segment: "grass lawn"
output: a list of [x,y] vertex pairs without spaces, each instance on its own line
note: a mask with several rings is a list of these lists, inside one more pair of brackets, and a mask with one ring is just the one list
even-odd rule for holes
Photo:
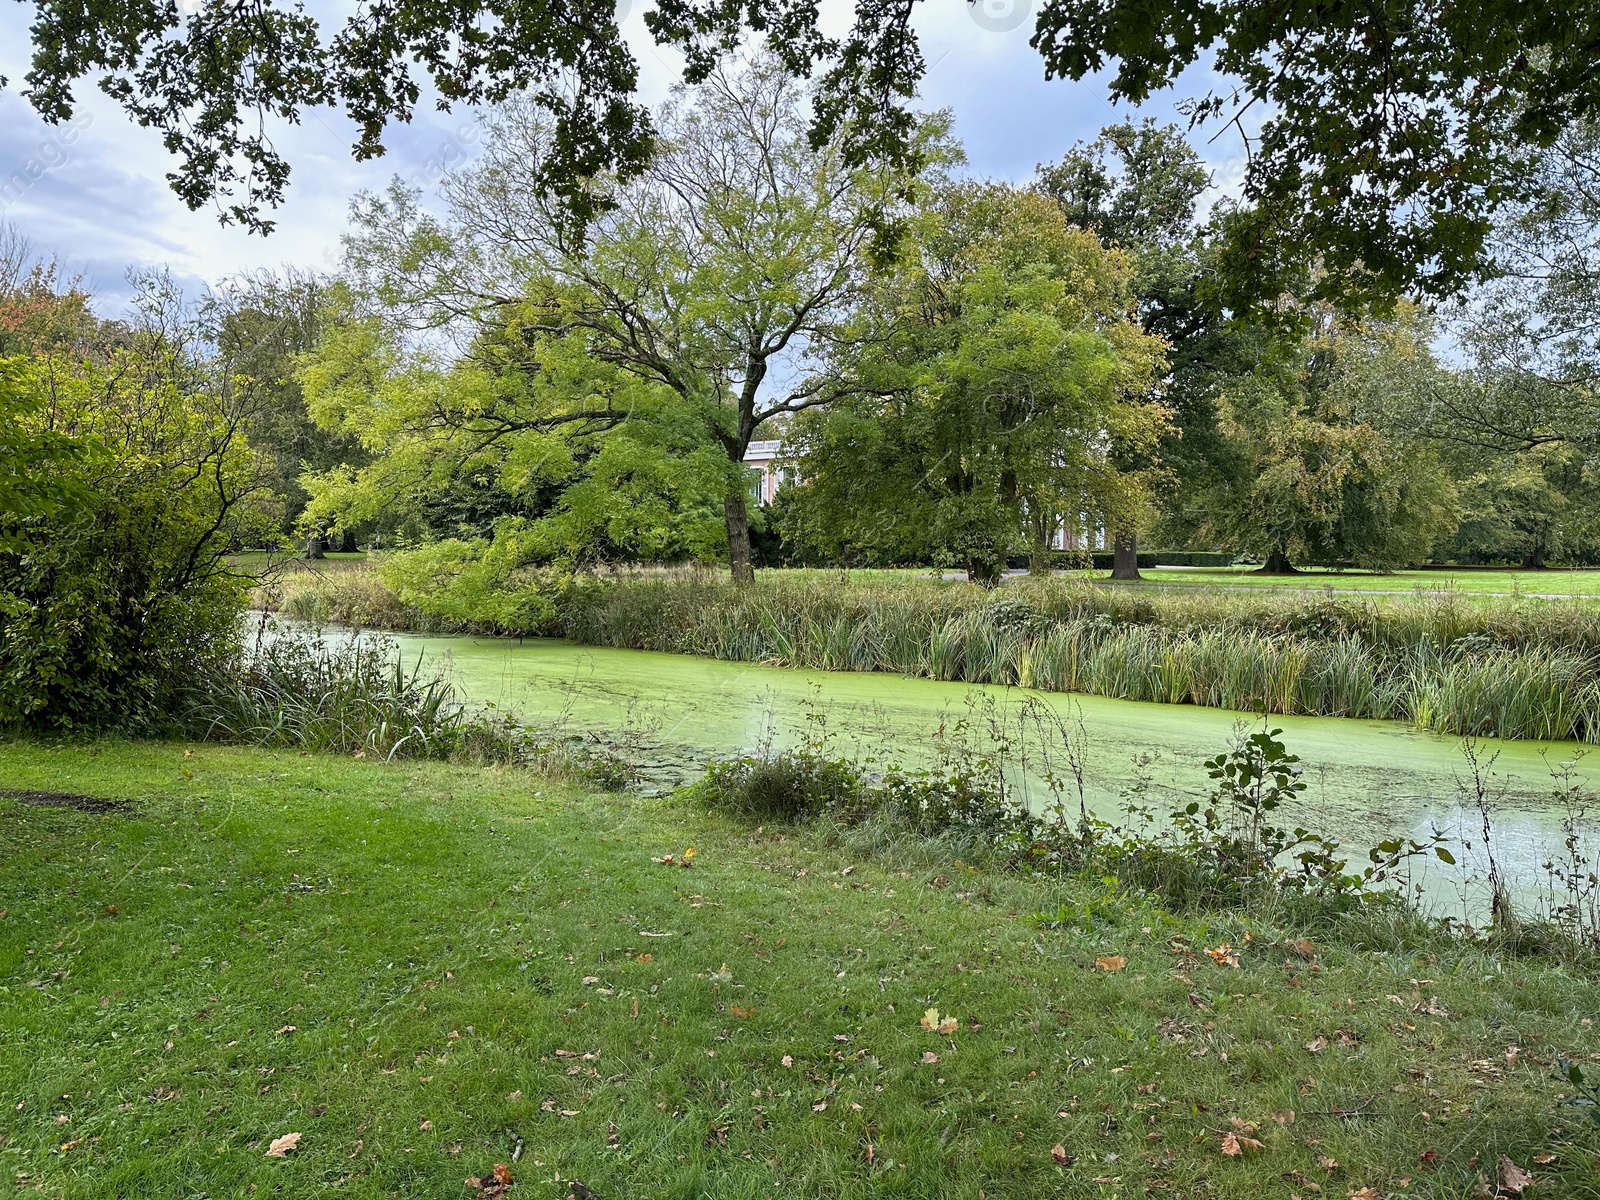
[[[574,1177],[606,1200],[670,1196],[765,1197],[1467,1197],[1505,1154],[1535,1176],[1528,1196],[1595,1197],[1598,1127],[1559,1100],[1555,1053],[1595,1058],[1600,982],[1555,966],[1510,961],[1431,935],[1396,945],[1394,927],[1362,917],[1319,931],[1235,917],[1174,916],[1100,885],[987,874],[912,848],[873,854],[812,832],[744,830],[663,802],[582,794],[516,772],[401,766],[179,744],[0,747],[0,784],[125,801],[106,812],[0,798],[0,1172],[23,1193],[54,1197],[470,1197],[462,1181],[508,1162],[520,1197],[562,1197]],[[929,1007],[957,1023],[942,1036],[919,1023]],[[695,846],[692,870],[651,862]],[[268,1158],[271,1141],[297,1132],[297,1149]],[[1237,967],[1205,954],[1227,942]]]
[[[1551,569],[1540,571],[1505,569],[1456,569],[1402,570],[1384,574],[1356,570],[1336,571],[1310,567],[1292,576],[1268,576],[1255,573],[1257,568],[1251,567],[1145,568],[1142,582],[1117,582],[1117,586],[1137,587],[1152,584],[1293,590],[1316,590],[1325,589],[1408,593],[1448,590],[1469,594],[1600,596],[1600,569]],[[1091,577],[1111,584],[1106,572],[1093,572]]]

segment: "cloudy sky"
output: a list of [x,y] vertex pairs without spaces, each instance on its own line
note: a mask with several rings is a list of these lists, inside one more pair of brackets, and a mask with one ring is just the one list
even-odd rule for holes
[[[126,297],[125,275],[130,267],[166,266],[191,289],[252,269],[290,263],[327,268],[335,266],[349,199],[360,190],[381,188],[395,175],[432,188],[442,163],[458,163],[474,146],[472,111],[420,111],[412,124],[389,130],[386,157],[364,163],[351,162],[352,126],[337,113],[322,109],[273,135],[294,168],[286,203],[275,215],[278,231],[265,239],[219,224],[215,210],[189,211],[169,189],[165,177],[173,162],[153,132],[136,127],[90,84],[79,88],[81,107],[71,128],[48,127],[19,94],[27,67],[31,5],[0,5],[0,71],[10,82],[0,93],[0,216],[84,278],[110,312]],[[1103,82],[1045,82],[1041,61],[1027,43],[1032,24],[1025,0],[926,0],[917,23],[929,69],[922,93],[923,107],[952,109],[972,174],[1018,180],[1126,113],[1108,104]],[[655,47],[641,25],[644,0],[622,0],[633,8],[623,25],[640,61],[644,97],[656,101],[678,77],[675,57]],[[1192,138],[1225,189],[1238,180],[1241,146],[1228,133],[1209,143],[1203,133]],[[1177,119],[1174,104],[1205,89],[1206,77],[1197,70],[1140,112],[1165,120]],[[840,21],[848,16],[848,5],[824,0],[824,13]],[[311,12],[335,14],[331,2],[312,0]],[[27,186],[17,186],[17,172],[36,174],[45,172]]]

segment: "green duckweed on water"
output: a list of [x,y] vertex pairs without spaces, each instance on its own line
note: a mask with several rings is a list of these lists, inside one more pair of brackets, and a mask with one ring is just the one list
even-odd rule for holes
[[[437,663],[470,699],[508,709],[533,724],[563,723],[572,730],[628,741],[669,782],[688,779],[706,758],[743,752],[764,743],[792,745],[820,716],[840,753],[881,763],[924,764],[939,728],[983,719],[973,708],[993,698],[998,710],[1015,712],[1030,696],[1082,729],[1085,736],[1085,798],[1099,815],[1116,820],[1126,809],[1126,793],[1142,775],[1158,808],[1174,797],[1198,798],[1208,786],[1201,764],[1228,744],[1240,723],[1261,718],[1231,711],[905,678],[878,673],[805,671],[663,653],[582,646],[552,639],[397,636],[401,652]],[[1444,876],[1436,867],[1429,886],[1448,888],[1452,902],[1459,882],[1483,869],[1480,813],[1462,789],[1471,779],[1460,739],[1419,732],[1397,722],[1330,718],[1273,716],[1306,772],[1305,812],[1287,818],[1361,847],[1392,834],[1425,838],[1435,827],[1455,838],[1463,870]],[[1594,787],[1597,778],[1579,743],[1485,742],[1478,745],[1482,757],[1493,756],[1495,853],[1520,888],[1531,889],[1542,876],[1542,863],[1561,841],[1564,809],[1553,797],[1552,767],[1577,759],[1577,780]]]

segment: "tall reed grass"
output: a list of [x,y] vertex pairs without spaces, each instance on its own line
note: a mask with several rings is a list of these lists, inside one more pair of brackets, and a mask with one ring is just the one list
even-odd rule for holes
[[744,588],[709,578],[638,578],[588,593],[562,616],[566,635],[580,642],[830,670],[860,670],[1253,712],[1407,720],[1438,733],[1600,742],[1600,609],[1581,602],[1473,599],[1445,594],[1412,598],[1181,593],[1139,593],[1057,581],[1030,582],[991,592],[921,580],[856,582],[818,573],[771,574]]

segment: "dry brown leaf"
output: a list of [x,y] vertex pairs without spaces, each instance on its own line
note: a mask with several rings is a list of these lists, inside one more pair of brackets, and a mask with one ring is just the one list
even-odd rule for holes
[[1239,966],[1239,953],[1228,943],[1223,943],[1217,947],[1204,951],[1213,961],[1222,966],[1235,967]]
[[284,1157],[297,1148],[302,1135],[298,1132],[291,1132],[272,1141],[266,1153],[266,1157]]
[[925,1051],[921,1056],[921,1061],[926,1064],[932,1064],[940,1061],[938,1054],[930,1051]]
[[1532,1176],[1503,1154],[1498,1157],[1497,1182],[1497,1189],[1500,1194],[1512,1196],[1520,1196],[1532,1182]]
[[1127,964],[1126,957],[1119,955],[1107,956],[1097,957],[1094,963],[1095,967],[1107,973],[1115,973],[1124,970]]
[[1375,1187],[1369,1186],[1351,1190],[1347,1194],[1350,1200],[1381,1200],[1380,1194]]
[[1052,1146],[1051,1155],[1056,1163],[1064,1166],[1069,1164],[1070,1157],[1064,1147],[1060,1142]]

